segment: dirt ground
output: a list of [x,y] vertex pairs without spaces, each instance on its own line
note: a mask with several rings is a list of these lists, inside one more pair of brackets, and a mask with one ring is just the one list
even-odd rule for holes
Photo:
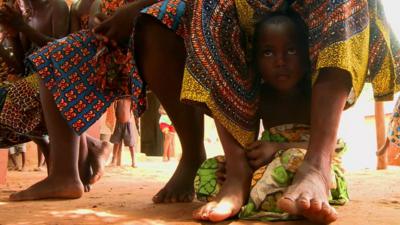
[[[191,219],[191,211],[203,204],[199,202],[176,204],[166,204],[156,205],[151,202],[151,197],[164,185],[176,167],[177,161],[166,163],[161,162],[161,158],[156,157],[139,163],[136,169],[127,167],[117,168],[107,168],[107,173],[99,183],[95,184],[90,192],[85,194],[81,199],[73,200],[49,200],[25,202],[8,202],[9,194],[27,187],[46,176],[46,172],[9,172],[7,185],[0,186],[0,225],[11,224],[21,225],[26,224],[58,224],[144,224],[148,225],[177,224],[209,224],[195,221]],[[333,224],[354,225],[400,225],[400,169],[384,171],[363,171],[348,173],[348,179],[350,187],[351,202],[345,206],[338,208],[341,218]],[[311,224],[306,221],[295,221],[283,223],[258,223],[246,221],[231,220],[219,224],[239,225],[244,224],[272,224],[276,225],[301,224]]]

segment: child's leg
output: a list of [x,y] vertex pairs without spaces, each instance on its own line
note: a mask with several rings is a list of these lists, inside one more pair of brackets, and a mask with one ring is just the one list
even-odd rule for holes
[[169,154],[171,141],[170,136],[168,132],[163,132],[164,136],[163,149],[163,161],[169,161]]
[[[173,32],[159,23],[156,19],[142,15],[138,20],[135,41],[135,53],[140,73],[151,89],[157,96],[174,124],[181,141],[182,147],[182,157],[174,174],[165,187],[158,192],[153,198],[154,203],[169,202],[183,202],[192,201],[194,194],[193,182],[197,170],[205,158],[205,152],[203,142],[203,132],[204,126],[202,113],[197,109],[180,102],[180,93],[182,81],[185,58],[185,50],[183,41]],[[167,85],[165,80],[169,81]]]
[[23,150],[21,153],[22,164],[21,162],[21,171],[24,171],[25,170],[26,156],[25,152]]
[[117,166],[121,166],[122,149],[123,146],[122,139],[120,143],[119,142],[119,147],[117,153]]
[[136,167],[135,163],[134,146],[129,146],[129,149],[131,157],[131,161],[132,161],[131,165],[134,169]]
[[118,153],[120,147],[120,143],[114,143],[113,150],[113,155],[111,164],[112,166],[116,166],[117,165]]
[[32,141],[37,145],[38,149],[38,168],[40,168],[44,163],[41,156],[43,155],[44,156],[44,160],[47,166],[47,170],[48,174],[50,170],[49,164],[50,166],[49,157],[49,148],[50,148],[48,139],[44,137],[40,138],[32,138]]
[[10,159],[11,159],[13,166],[14,164],[14,169],[17,169],[18,168],[18,164],[16,158],[16,154],[8,154],[10,155]]
[[224,151],[226,160],[225,165],[225,180],[220,191],[217,195],[215,201],[210,202],[197,210],[193,214],[193,218],[201,220],[209,220],[215,222],[224,220],[237,214],[245,202],[248,198],[252,175],[252,171],[245,155],[245,151],[241,146],[225,128],[221,124],[216,121],[215,123]]
[[29,200],[51,198],[79,198],[83,193],[83,186],[79,178],[78,166],[79,144],[79,138],[68,125],[58,110],[56,105],[50,93],[41,80],[40,85],[41,101],[48,131],[52,143],[50,147],[51,149],[50,159],[51,163],[50,169],[48,177],[25,190],[11,195],[10,200],[18,201],[19,200]]
[[90,184],[94,184],[96,182],[103,176],[106,163],[110,155],[111,151],[111,145],[109,142],[105,141],[101,141],[98,139],[94,138],[89,135],[86,135],[87,144],[89,153],[89,159],[91,167],[92,167],[93,173],[90,179]]

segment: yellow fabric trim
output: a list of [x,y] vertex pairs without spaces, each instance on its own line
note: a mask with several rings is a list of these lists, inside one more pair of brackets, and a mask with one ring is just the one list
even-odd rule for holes
[[374,96],[377,101],[384,101],[393,100],[393,96],[394,92],[398,89],[397,85],[395,83],[395,74],[393,64],[394,66],[394,59],[391,51],[390,50],[391,46],[390,31],[388,27],[380,19],[375,16],[375,23],[379,30],[382,34],[388,50],[386,54],[382,65],[379,72],[375,76],[372,82],[373,87],[374,91]]
[[39,91],[39,84],[40,80],[38,74],[34,73],[31,74],[25,78],[28,83],[33,87]]
[[351,74],[352,80],[352,84],[355,96],[355,101],[361,93],[366,78],[368,66],[369,48],[369,41],[370,27],[368,26],[365,30],[357,34],[345,41],[335,43],[331,45],[320,51],[318,57],[317,62],[316,71],[313,75],[313,85],[315,82],[319,74],[320,69],[325,68],[339,68],[347,71]]
[[254,23],[253,19],[254,11],[251,7],[247,2],[247,0],[235,0],[236,10],[238,15],[239,21],[241,28],[245,31],[247,35],[252,36],[252,35],[254,32]]
[[183,78],[181,92],[180,100],[187,100],[205,103],[207,101],[208,97],[208,92],[210,91],[207,90],[195,80],[187,69],[185,67]]
[[223,125],[229,132],[242,146],[246,146],[251,143],[255,141],[255,132],[247,131],[244,130],[240,127],[236,125],[230,120],[223,115],[218,109],[217,105],[210,96],[210,93],[193,78],[188,70],[185,68],[183,79],[180,99],[182,101],[186,101],[202,103],[206,104],[211,111],[213,118]]
[[218,110],[217,106],[214,101],[210,98],[210,100],[206,103],[207,105],[210,109],[212,113],[214,119],[215,119],[225,127],[229,132],[241,145],[245,147],[254,142],[256,137],[255,135],[256,135],[254,131],[253,132],[249,131],[246,131],[241,128],[233,123],[227,118]]
[[394,86],[394,73],[392,65],[393,65],[393,62],[389,54],[385,56],[384,60],[379,72],[376,75],[372,81],[373,90],[374,92],[374,96],[377,101],[384,101],[393,100]]

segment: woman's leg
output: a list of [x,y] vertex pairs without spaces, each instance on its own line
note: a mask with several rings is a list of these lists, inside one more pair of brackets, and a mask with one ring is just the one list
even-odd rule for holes
[[25,190],[16,193],[11,195],[9,199],[15,201],[54,198],[78,198],[82,196],[83,192],[83,186],[81,181],[80,181],[78,168],[79,146],[79,137],[68,125],[65,120],[61,115],[50,93],[41,80],[40,85],[41,101],[43,108],[44,115],[51,142],[50,149],[51,147],[50,161],[51,163],[48,177]]
[[192,201],[194,194],[193,182],[197,170],[205,158],[205,153],[203,141],[203,131],[204,127],[203,115],[199,110],[195,108],[180,102],[180,93],[183,75],[183,71],[185,62],[185,50],[183,40],[177,36],[174,32],[162,25],[154,18],[147,16],[141,16],[137,24],[135,42],[135,54],[140,73],[151,89],[157,96],[171,119],[175,127],[182,144],[182,157],[174,174],[167,184],[153,198],[154,203],[171,202],[185,202]]
[[222,221],[228,218],[236,215],[247,200],[249,194],[252,175],[252,171],[246,157],[245,151],[241,146],[225,128],[217,121],[215,122],[217,129],[225,155],[225,179],[220,190],[217,195],[215,200],[204,205],[193,213],[193,218],[200,220],[209,220],[215,222]]
[[88,148],[87,144],[86,135],[84,132],[81,136],[80,134],[79,143],[79,154],[78,165],[80,178],[84,186],[84,190],[85,192],[89,192],[90,190],[90,186],[89,181],[92,175],[91,172],[88,155]]
[[329,223],[337,219],[337,214],[334,208],[329,205],[328,196],[330,187],[331,167],[331,156],[336,146],[337,136],[337,132],[341,116],[349,93],[351,88],[351,79],[349,73],[339,69],[331,68],[327,68],[321,70],[318,78],[313,88],[311,110],[311,137],[308,151],[302,164],[295,176],[292,184],[284,195],[278,202],[278,206],[282,209],[291,214],[302,215],[313,221],[324,224]]
[[92,175],[90,179],[90,184],[94,184],[95,183],[103,176],[106,164],[111,152],[111,143],[94,138],[89,135],[86,135],[86,138],[88,150],[88,154],[90,165],[92,168]]

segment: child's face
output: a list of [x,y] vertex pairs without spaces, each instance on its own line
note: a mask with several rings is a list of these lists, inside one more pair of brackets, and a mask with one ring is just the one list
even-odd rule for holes
[[277,90],[283,92],[287,92],[293,90],[305,74],[306,64],[306,58],[305,49],[309,46],[300,46],[296,33],[295,25],[290,20],[277,23],[266,23],[261,29],[259,40],[258,46],[257,59],[258,70],[261,74],[264,81]]

